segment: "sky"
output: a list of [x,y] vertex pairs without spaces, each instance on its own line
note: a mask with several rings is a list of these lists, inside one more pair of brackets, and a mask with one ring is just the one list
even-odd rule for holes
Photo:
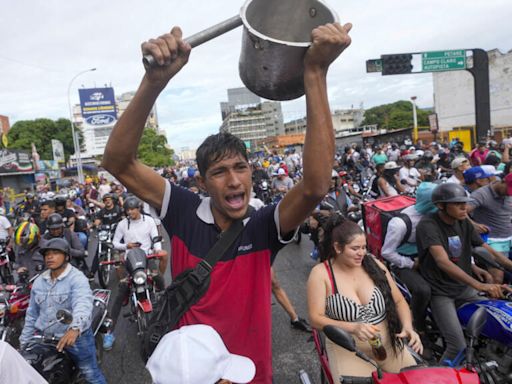
[[[140,51],[141,43],[169,31],[173,25],[179,25],[187,36],[236,15],[244,4],[243,0],[200,1],[196,0],[117,0],[101,1],[27,0],[11,1],[3,0],[0,5],[0,114],[8,115],[12,126],[16,121],[40,118],[69,118],[68,87],[71,91],[71,104],[78,103],[78,88],[113,86],[116,94],[136,90],[144,72]],[[512,2],[508,0],[416,0],[406,2],[402,0],[325,0],[337,13],[342,23],[353,22],[352,45],[329,67],[328,90],[331,110],[363,106],[367,108],[416,96],[418,107],[433,107],[432,74],[384,76],[378,73],[366,74],[366,59],[378,58],[383,54],[479,48],[487,50],[498,48],[504,53],[512,49]],[[178,152],[184,147],[196,148],[207,135],[217,132],[221,123],[220,102],[227,101],[227,89],[243,86],[238,73],[238,62],[241,49],[242,28],[239,28],[193,49],[188,64],[168,85],[157,100],[157,110],[160,127],[165,130],[169,144]],[[301,98],[282,103],[285,122],[305,116],[305,99]],[[70,84],[74,76],[90,67],[98,70],[80,75]]]

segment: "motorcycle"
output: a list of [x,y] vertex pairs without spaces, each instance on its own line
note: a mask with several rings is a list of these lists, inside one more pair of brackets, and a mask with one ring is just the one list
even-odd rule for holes
[[270,204],[272,202],[270,189],[268,181],[264,179],[262,179],[256,186],[255,188],[256,192],[256,196],[266,205]]
[[[56,315],[56,319],[47,326],[41,334],[34,336],[21,352],[23,356],[28,363],[37,370],[39,374],[51,384],[77,384],[87,383],[81,375],[73,360],[65,351],[58,352],[56,348],[60,338],[45,333],[49,328],[58,322],[65,324],[71,324],[73,317],[69,311],[65,310],[59,310]],[[110,297],[110,290],[94,290],[93,293],[94,298],[93,305],[91,329],[95,338],[97,358],[99,365],[102,356],[101,339],[101,334],[105,334],[111,328],[112,322],[107,316],[107,308]]]
[[25,315],[29,305],[30,297],[30,293],[33,281],[39,276],[37,275],[33,276],[29,281],[28,276],[28,272],[23,272],[19,274],[19,279],[16,285],[0,285],[0,340],[8,342],[15,347],[18,347],[19,341],[19,337],[23,328]]
[[[130,313],[126,316],[132,318],[137,324],[138,332],[138,336],[142,337],[147,329],[147,324],[153,310],[153,304],[156,300],[155,277],[159,274],[153,272],[149,265],[149,261],[161,258],[162,254],[152,253],[146,254],[146,252],[140,248],[132,248],[126,252],[125,260],[106,261],[100,262],[100,265],[119,265],[124,263],[127,272],[129,276],[128,281],[129,296],[123,305],[130,305]],[[152,239],[152,250],[155,243],[162,242],[162,236],[157,236]]]
[[0,277],[3,283],[8,284],[14,284],[13,269],[13,263],[10,257],[10,252],[7,247],[9,240],[7,239],[5,240],[0,240]]
[[111,273],[114,268],[110,263],[113,259],[113,255],[114,249],[112,241],[115,231],[117,224],[110,225],[101,225],[98,230],[98,250],[97,248],[99,264],[98,273],[99,282],[102,288],[106,289],[109,286],[111,278]]
[[[323,332],[334,343],[356,354],[360,358],[371,364],[376,368],[371,377],[347,377],[333,378],[330,372],[327,354],[322,336],[316,329],[313,334],[316,349],[319,355],[321,364],[321,384],[328,384],[342,383],[357,384],[445,384],[480,384],[479,374],[474,366],[474,354],[473,343],[470,344],[466,352],[466,365],[462,367],[430,367],[423,365],[419,365],[402,369],[399,373],[383,372],[374,360],[361,351],[357,350],[353,337],[347,332],[336,326],[329,325],[324,327]],[[471,340],[476,340],[486,321],[486,312],[482,310],[476,312],[468,323],[467,332]],[[422,358],[411,352],[418,362],[423,363]]]
[[[466,303],[457,309],[458,318],[462,326],[467,329],[473,315],[482,307],[488,313],[488,319],[477,339],[476,356],[477,361],[496,362],[492,364],[482,363],[486,378],[485,383],[493,384],[512,383],[512,297],[509,293],[504,300],[490,299],[482,296],[482,300]],[[439,358],[444,349],[439,347],[436,341],[441,337],[429,308],[427,311],[428,334],[434,348],[434,354]],[[474,248],[472,255],[476,261],[498,269],[504,269],[495,262],[490,254],[483,248]],[[411,294],[405,285],[393,274],[398,287],[408,302],[410,302]],[[461,364],[465,358],[464,354],[460,353],[458,357],[452,361],[446,361],[448,365],[455,366]]]

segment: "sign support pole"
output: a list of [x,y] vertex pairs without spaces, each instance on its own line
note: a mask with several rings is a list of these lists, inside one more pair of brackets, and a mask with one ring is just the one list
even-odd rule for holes
[[491,128],[490,119],[490,102],[489,79],[489,73],[488,56],[486,51],[482,49],[472,49],[473,55],[473,67],[467,69],[472,75],[474,79],[475,108],[476,124],[476,133],[477,141],[482,141],[486,139],[487,135]]

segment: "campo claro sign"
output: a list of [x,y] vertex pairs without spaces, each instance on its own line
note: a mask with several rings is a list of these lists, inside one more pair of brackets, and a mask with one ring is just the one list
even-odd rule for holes
[[113,88],[92,88],[90,89],[79,89],[80,102],[82,114],[82,116],[86,124],[95,126],[110,125],[114,123],[117,119],[117,115],[114,92]]

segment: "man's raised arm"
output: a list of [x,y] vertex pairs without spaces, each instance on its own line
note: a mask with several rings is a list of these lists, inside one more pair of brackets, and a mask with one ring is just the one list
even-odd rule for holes
[[351,40],[348,34],[352,26],[350,23],[343,26],[337,23],[317,27],[312,33],[312,44],[304,57],[304,81],[307,109],[307,126],[303,157],[303,180],[285,195],[279,207],[280,232],[286,234],[292,231],[301,224],[328,192],[334,159],[335,143],[331,113],[328,102],[326,77],[329,66],[341,53],[344,49],[350,45]]
[[160,209],[165,190],[165,181],[161,176],[149,167],[137,160],[137,152],[147,118],[158,96],[173,76],[187,63],[190,52],[190,45],[182,41],[182,33],[179,27],[174,27],[171,32],[143,43],[141,47],[143,55],[150,54],[154,57],[159,65],[146,69],[146,73],[135,95],[126,110],[116,124],[110,136],[104,153],[102,166],[118,179],[129,190],[155,208]]

